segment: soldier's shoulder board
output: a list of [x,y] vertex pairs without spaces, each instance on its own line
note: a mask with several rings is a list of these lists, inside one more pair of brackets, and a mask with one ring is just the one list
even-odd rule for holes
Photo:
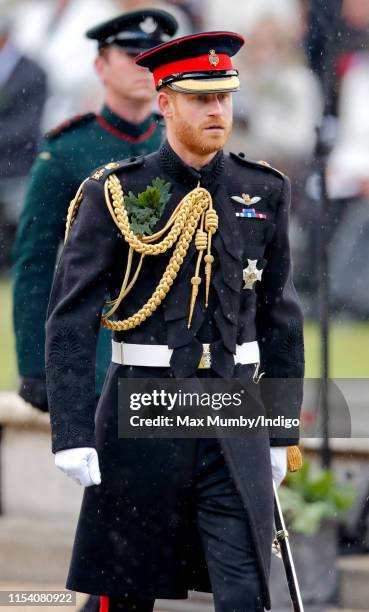
[[62,134],[72,129],[79,125],[83,125],[90,122],[96,118],[95,113],[88,113],[81,115],[77,115],[73,117],[68,119],[49,131],[45,135],[45,139],[52,140],[58,137]]
[[230,157],[237,162],[245,166],[257,168],[269,171],[278,176],[279,177],[284,178],[285,176],[282,172],[275,168],[271,166],[268,162],[261,160],[257,161],[246,158],[245,154],[243,153],[236,154],[231,152]]
[[123,172],[140,166],[143,164],[145,156],[140,156],[136,157],[131,157],[122,161],[108,163],[96,169],[90,174],[89,178],[99,182],[104,182],[108,176],[112,173],[123,171]]

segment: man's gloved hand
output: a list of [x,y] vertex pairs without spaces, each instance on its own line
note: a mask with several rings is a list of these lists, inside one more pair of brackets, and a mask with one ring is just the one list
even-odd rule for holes
[[34,407],[44,412],[48,412],[48,403],[47,398],[46,383],[45,379],[40,378],[21,378],[20,386],[18,394],[22,399],[30,404]]
[[287,473],[287,447],[280,447],[276,446],[274,447],[270,447],[271,462],[272,470],[272,476],[277,488],[284,479]]
[[55,465],[79,484],[85,487],[95,485],[99,485],[101,482],[101,476],[100,472],[97,452],[94,448],[84,447],[82,448],[75,448],[63,450],[56,453],[55,458]]

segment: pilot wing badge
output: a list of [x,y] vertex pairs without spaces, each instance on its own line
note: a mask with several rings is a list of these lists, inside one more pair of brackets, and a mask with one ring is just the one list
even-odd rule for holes
[[243,193],[242,196],[231,196],[231,199],[235,202],[242,205],[251,206],[257,203],[261,200],[261,197],[257,196],[251,197],[249,194]]

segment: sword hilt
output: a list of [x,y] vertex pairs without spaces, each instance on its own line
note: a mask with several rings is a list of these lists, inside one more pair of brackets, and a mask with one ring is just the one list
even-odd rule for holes
[[276,530],[275,537],[278,542],[283,540],[287,538],[289,538],[289,533],[287,529],[282,529],[277,531]]

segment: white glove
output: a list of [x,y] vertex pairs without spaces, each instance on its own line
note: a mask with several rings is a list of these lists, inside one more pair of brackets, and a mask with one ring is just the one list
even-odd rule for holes
[[63,450],[56,453],[55,458],[55,465],[67,475],[74,479],[79,484],[85,487],[93,485],[99,485],[101,482],[101,476],[100,472],[97,452],[94,448],[84,447],[82,448],[75,448]]
[[270,447],[270,451],[272,471],[272,476],[277,488],[284,479],[287,473],[287,447]]

